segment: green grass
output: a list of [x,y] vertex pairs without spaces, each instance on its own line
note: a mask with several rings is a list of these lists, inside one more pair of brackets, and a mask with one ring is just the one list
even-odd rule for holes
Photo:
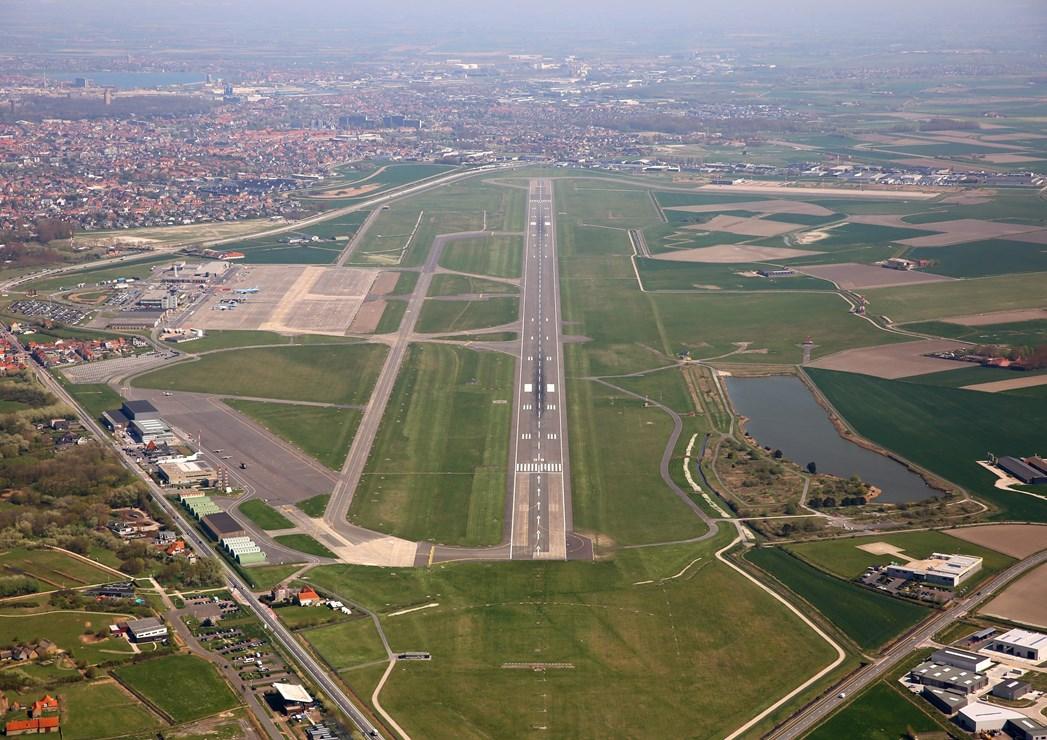
[[207,717],[236,707],[239,702],[229,687],[210,663],[196,656],[184,654],[168,656],[121,667],[116,672],[120,679],[140,693],[149,701],[180,723]]
[[757,548],[747,553],[746,558],[770,574],[822,613],[825,618],[863,649],[875,650],[911,627],[931,613],[929,609],[875,592],[824,573],[779,548]]
[[907,556],[918,559],[928,557],[935,552],[979,556],[983,558],[982,570],[962,586],[968,590],[977,583],[1013,564],[1014,559],[995,551],[975,545],[937,531],[920,531],[835,540],[828,540],[790,545],[785,548],[822,569],[845,579],[857,578],[868,566],[898,562],[899,558],[871,553],[858,549],[858,545],[874,542],[887,542],[901,549]]
[[987,367],[973,364],[968,366],[961,366],[956,369],[921,375],[912,376],[904,378],[907,382],[955,388],[960,388],[964,386],[992,382],[1025,378],[1045,374],[1047,371],[1017,371],[1012,369],[995,367]]
[[911,259],[924,259],[932,261],[927,271],[937,274],[961,278],[981,277],[998,275],[1047,271],[1047,249],[1042,245],[997,239],[943,247],[929,247],[913,249],[905,255]]
[[274,537],[275,541],[287,547],[304,553],[321,557],[332,558],[336,558],[335,554],[311,536],[303,534],[290,534]]
[[382,345],[358,343],[332,346],[296,346],[237,350],[206,355],[198,360],[179,364],[152,372],[135,379],[133,384],[139,387],[329,403],[366,405],[388,349]]
[[[221,349],[229,349],[257,345],[278,345],[289,344],[293,341],[291,337],[268,331],[242,330],[208,330],[204,337],[186,342],[169,345],[179,351],[189,353],[198,353]],[[331,337],[332,341],[337,341],[337,337]]]
[[411,345],[382,422],[362,482],[354,498],[350,517],[356,524],[412,539],[425,539],[448,544],[496,544],[501,538],[515,367],[511,358],[500,354],[473,351],[452,346],[417,344]]
[[855,740],[906,740],[914,730],[919,733],[941,731],[941,727],[934,719],[901,694],[893,686],[881,681],[874,684],[841,710],[832,715],[806,736],[806,740],[836,740],[844,737]]
[[[610,737],[625,727],[642,727],[650,737],[723,737],[832,659],[830,648],[770,596],[713,558],[712,552],[727,542],[721,537],[707,543],[620,553],[617,558],[593,562],[470,563],[439,565],[429,569],[393,569],[338,565],[314,569],[309,578],[313,584],[384,614],[435,601],[440,607],[380,618],[394,650],[429,650],[434,661],[398,664],[382,692],[382,703],[412,737],[439,737],[451,725],[465,738],[512,737],[539,720],[551,735],[566,737]],[[370,629],[358,627],[321,628],[321,653],[342,665],[380,655]],[[572,669],[538,671],[505,669],[503,664],[530,661],[571,663]],[[637,586],[637,581],[662,579],[691,565],[679,579]],[[340,674],[353,683],[356,671]]]
[[1006,344],[1016,346],[1047,343],[1047,319],[977,326],[969,326],[937,321],[916,322],[905,324],[904,328],[923,333],[982,344]]
[[56,373],[54,377],[58,378],[62,386],[91,417],[97,419],[106,411],[118,409],[123,405],[123,398],[108,385],[103,383],[81,384],[74,384],[69,382],[60,374]]
[[424,302],[418,319],[417,330],[422,333],[438,333],[473,330],[498,326],[516,321],[519,314],[519,300],[515,297],[505,297],[479,300],[442,300],[428,299]]
[[443,267],[460,272],[498,277],[513,278],[520,277],[523,257],[523,236],[490,235],[485,237],[451,242],[445,248],[439,264]]
[[996,477],[976,464],[990,451],[1000,455],[1034,455],[1042,443],[1044,427],[1047,423],[1047,399],[996,394],[935,386],[811,368],[805,371],[838,411],[859,434],[966,488],[997,507],[996,520],[1047,521],[1047,501],[993,488]]
[[56,588],[76,587],[107,582],[115,577],[108,572],[64,553],[48,549],[32,549],[16,548],[0,553],[0,567],[4,574],[24,574],[32,577],[41,582],[42,590],[52,590]]
[[226,404],[249,417],[274,434],[289,442],[331,469],[337,470],[341,468],[362,417],[362,411],[353,409],[272,403],[242,399],[225,399]]
[[298,502],[296,506],[308,515],[312,517],[322,517],[330,498],[330,494],[321,494]]
[[287,565],[271,565],[243,568],[242,572],[248,576],[253,588],[258,591],[268,590],[286,579],[297,570],[301,568],[301,564],[291,564]]
[[[118,685],[109,680],[60,686],[57,692],[62,712],[62,737],[66,740],[90,740],[136,734],[150,735],[160,724],[159,720],[136,700],[130,698]],[[171,687],[177,691],[181,687]]]
[[918,321],[987,312],[1041,307],[1043,301],[1042,288],[1044,275],[1035,273],[946,282],[866,290],[863,294],[870,302],[869,311],[871,315],[886,315],[896,322]]
[[293,523],[282,514],[261,500],[253,499],[245,502],[239,506],[239,511],[263,530],[274,530],[285,529],[293,527]]
[[121,616],[110,613],[101,613],[81,611],[71,612],[52,611],[45,613],[21,614],[16,613],[0,615],[0,644],[6,645],[32,641],[42,638],[50,639],[77,659],[83,659],[91,665],[134,654],[125,640],[109,638],[102,641],[85,644],[80,639],[86,629],[90,629],[92,633],[105,628]]
[[148,277],[157,265],[182,261],[168,256],[136,260],[127,264],[89,268],[68,273],[55,277],[46,278],[19,286],[19,290],[35,289],[42,293],[48,293],[63,289],[71,289],[81,282],[86,283],[85,290],[101,282],[123,278],[134,278],[139,279]]
[[736,290],[749,291],[772,290],[833,290],[832,284],[827,281],[803,275],[797,275],[780,278],[769,278],[739,275],[743,272],[754,272],[769,265],[754,263],[732,265],[688,263],[642,258],[637,258],[637,267],[646,290]]
[[370,618],[359,618],[341,621],[333,625],[310,629],[301,633],[320,656],[336,673],[366,663],[385,660],[387,656],[374,624]]
[[325,608],[310,606],[284,605],[274,610],[280,620],[292,630],[296,630],[328,624],[345,619],[343,615],[336,611]]
[[438,274],[433,277],[427,297],[451,296],[473,294],[515,295],[520,291],[515,285],[471,276],[448,274]]

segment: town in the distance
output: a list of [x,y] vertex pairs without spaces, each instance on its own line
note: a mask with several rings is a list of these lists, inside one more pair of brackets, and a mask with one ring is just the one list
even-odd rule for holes
[[888,0],[864,6],[821,0],[482,3],[477,0],[408,0],[389,6],[331,0],[10,2],[0,12],[0,677],[0,732],[91,739],[275,740],[636,737],[767,740],[1047,739],[1047,10],[1037,0]]

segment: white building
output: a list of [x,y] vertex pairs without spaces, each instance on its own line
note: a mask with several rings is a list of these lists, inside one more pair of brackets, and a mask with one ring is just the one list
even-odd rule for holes
[[929,558],[922,560],[915,560],[902,564],[892,564],[887,566],[886,571],[889,576],[920,581],[954,589],[982,568],[982,557],[953,554],[933,553]]
[[950,647],[937,650],[931,655],[930,660],[936,663],[948,665],[974,672],[985,672],[994,664],[991,659],[979,654]]
[[972,733],[993,730],[1002,730],[1008,720],[1013,720],[1023,719],[1025,715],[1008,708],[978,701],[960,709],[957,714],[956,721],[962,728]]
[[135,642],[147,642],[166,639],[168,635],[168,629],[164,624],[154,617],[131,621],[126,624],[126,630],[131,640]]
[[1042,660],[1047,654],[1047,635],[1041,633],[1015,628],[993,638],[987,648],[994,651],[1021,658],[1037,661]]

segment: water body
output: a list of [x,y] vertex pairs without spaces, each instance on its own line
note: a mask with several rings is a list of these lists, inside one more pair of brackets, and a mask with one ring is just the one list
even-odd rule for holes
[[898,462],[849,441],[840,436],[823,407],[819,405],[811,391],[799,378],[792,376],[770,376],[755,378],[726,377],[728,393],[736,410],[749,419],[745,429],[762,445],[781,450],[787,458],[802,465],[814,460],[820,473],[829,473],[842,477],[858,476],[864,481],[880,488],[882,492],[876,501],[895,503],[921,501],[940,493],[927,485],[923,479]]
[[92,87],[111,87],[125,90],[178,85],[197,84],[206,81],[206,75],[192,72],[163,72],[105,71],[71,72],[60,72],[42,71],[37,74],[48,79],[70,82],[78,78],[88,78]]

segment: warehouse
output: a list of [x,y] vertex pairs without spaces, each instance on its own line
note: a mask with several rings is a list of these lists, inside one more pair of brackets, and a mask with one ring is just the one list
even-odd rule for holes
[[1000,683],[993,687],[990,693],[994,696],[1009,700],[1018,700],[1033,689],[1029,683],[1015,679],[1011,679]]
[[149,642],[161,640],[165,640],[168,636],[168,630],[166,626],[155,617],[151,617],[132,621],[125,624],[125,628],[130,639],[134,642]]
[[162,463],[158,465],[158,476],[164,484],[174,486],[193,486],[208,487],[216,477],[215,471],[207,462],[196,460],[194,461],[186,461]]
[[970,699],[968,695],[944,689],[937,688],[929,686],[925,686],[922,691],[921,694],[928,702],[947,715],[952,715],[969,704]]
[[978,673],[928,661],[919,665],[911,671],[910,678],[917,683],[944,689],[948,689],[966,694],[972,693],[988,686],[988,678]]
[[1019,718],[1012,718],[1006,724],[1004,729],[1016,740],[1047,740],[1047,727],[1034,720],[1027,717],[1022,716]]
[[933,553],[929,559],[909,561],[903,564],[889,564],[886,569],[888,576],[919,581],[954,589],[982,568],[982,557],[953,554]]
[[997,466],[1007,473],[1025,484],[1033,485],[1047,483],[1047,471],[1040,470],[1030,464],[1028,460],[1024,460],[1009,456],[1004,456],[997,459]]
[[954,648],[946,648],[935,651],[930,657],[930,661],[974,672],[985,672],[994,664],[991,659],[979,654]]
[[201,517],[201,524],[206,533],[215,540],[218,540],[245,535],[246,533],[242,526],[229,514],[221,511]]
[[1007,708],[978,701],[974,702],[959,710],[956,721],[959,726],[971,733],[1001,730],[1009,720],[1025,718],[1023,714]]
[[1003,653],[1008,655],[1035,661],[1041,660],[1044,656],[1044,652],[1047,648],[1047,635],[1040,633],[1016,628],[1008,631],[992,639],[987,648],[991,650]]
[[141,444],[146,445],[153,443],[173,443],[176,439],[171,429],[161,418],[149,418],[143,419],[137,418],[130,421],[128,431],[132,438]]

